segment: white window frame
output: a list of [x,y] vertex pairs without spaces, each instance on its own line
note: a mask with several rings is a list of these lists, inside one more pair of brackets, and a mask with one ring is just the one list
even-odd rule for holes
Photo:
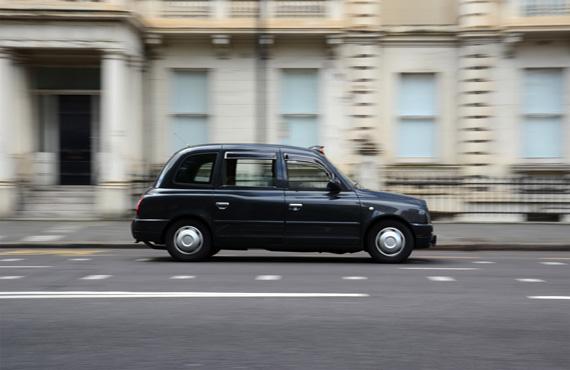
[[[397,163],[434,163],[438,161],[440,153],[438,150],[440,107],[439,102],[440,100],[438,92],[440,91],[439,80],[439,73],[434,71],[423,71],[419,72],[415,71],[396,72],[396,84],[395,95],[396,99],[394,100],[395,104],[394,108],[396,112],[394,151],[394,157]],[[433,76],[433,80],[435,93],[434,106],[434,114],[430,115],[406,115],[400,113],[400,93],[402,77],[406,75],[429,75]],[[433,123],[433,131],[434,139],[432,156],[428,157],[408,157],[400,156],[399,149],[401,122],[406,120],[431,120]]]
[[[519,108],[520,116],[520,120],[518,125],[519,139],[519,145],[518,156],[523,162],[531,164],[534,163],[559,163],[565,160],[566,154],[565,144],[566,142],[566,116],[565,111],[566,103],[566,69],[563,67],[548,66],[546,67],[528,67],[522,69],[521,78],[521,91]],[[527,77],[527,72],[535,70],[556,70],[560,71],[560,76],[562,83],[562,108],[560,113],[526,113],[524,107],[525,101],[524,97],[525,92],[525,80]],[[527,157],[525,154],[525,126],[528,118],[558,118],[560,122],[560,155],[557,157]]]
[[[208,141],[211,135],[211,130],[210,126],[211,116],[210,112],[211,108],[210,92],[211,88],[211,74],[208,69],[198,68],[169,68],[168,93],[169,99],[167,100],[168,106],[168,122],[170,130],[168,134],[172,133],[172,126],[175,118],[203,118],[206,122]],[[207,105],[205,113],[187,112],[172,112],[172,106],[169,105],[173,98],[172,81],[177,72],[193,72],[204,73],[206,77],[206,81],[207,91],[204,93],[207,94]],[[169,141],[167,141],[167,150],[172,151],[173,144]],[[172,139],[170,135],[168,140]]]
[[[287,123],[289,118],[309,118],[314,119],[317,132],[317,137],[320,138],[321,134],[320,120],[321,112],[320,96],[321,92],[321,83],[320,68],[292,68],[280,68],[279,73],[279,85],[280,87],[279,92],[280,96],[278,107],[279,107],[280,127],[282,131],[286,134],[281,136],[281,141],[287,137],[289,137],[289,130]],[[286,73],[293,71],[303,71],[312,72],[316,75],[317,89],[316,95],[317,106],[314,113],[283,113],[282,98],[281,94],[284,92],[283,85],[284,77]],[[315,143],[317,146],[319,143]]]

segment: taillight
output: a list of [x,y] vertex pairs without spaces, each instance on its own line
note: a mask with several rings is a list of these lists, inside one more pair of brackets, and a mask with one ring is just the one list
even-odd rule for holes
[[138,201],[136,205],[135,212],[136,210],[136,216],[139,216],[140,214],[140,208],[142,201],[144,197],[141,196]]

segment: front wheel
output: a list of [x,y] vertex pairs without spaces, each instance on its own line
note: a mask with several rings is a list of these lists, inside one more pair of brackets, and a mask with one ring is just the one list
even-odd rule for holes
[[401,222],[392,220],[381,221],[374,225],[368,234],[367,239],[367,251],[376,262],[391,263],[401,263],[406,261],[414,248],[414,238],[412,233],[408,227]]
[[209,230],[202,222],[191,220],[183,220],[175,223],[168,229],[166,237],[166,247],[170,255],[175,259],[179,261],[199,261],[210,257],[212,252],[211,239]]

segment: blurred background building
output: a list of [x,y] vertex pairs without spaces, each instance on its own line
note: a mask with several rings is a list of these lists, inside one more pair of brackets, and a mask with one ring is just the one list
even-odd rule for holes
[[4,217],[123,217],[133,206],[133,199],[174,151],[188,145],[212,142],[269,142],[305,146],[323,144],[328,156],[350,175],[368,187],[408,193],[426,198],[436,217],[455,220],[568,221],[570,212],[570,111],[570,0],[188,0],[0,0],[0,215]]

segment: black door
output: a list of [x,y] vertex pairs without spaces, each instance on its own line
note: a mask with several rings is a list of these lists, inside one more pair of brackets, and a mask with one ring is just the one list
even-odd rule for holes
[[216,242],[219,246],[250,248],[250,247],[267,248],[282,246],[284,241],[284,190],[277,187],[276,153],[239,153],[225,152],[222,169],[222,185],[216,189],[214,197],[214,231]]
[[327,184],[332,175],[322,164],[307,158],[288,156],[286,163],[288,182],[288,188],[285,193],[286,212],[285,225],[286,244],[289,250],[354,250],[360,248],[360,202],[354,191],[348,190],[332,193],[327,190]]
[[85,95],[63,95],[59,97],[59,141],[60,149],[59,153],[60,185],[87,185],[91,183],[91,96]]

